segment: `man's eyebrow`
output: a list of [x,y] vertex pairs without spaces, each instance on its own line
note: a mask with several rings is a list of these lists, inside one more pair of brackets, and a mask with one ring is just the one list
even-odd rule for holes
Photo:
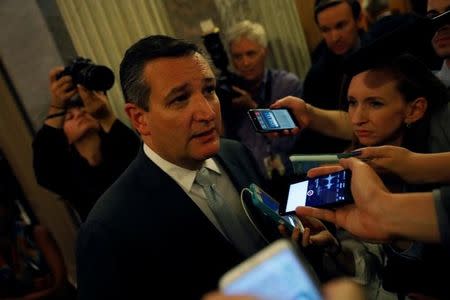
[[182,92],[188,88],[188,84],[186,83],[179,86],[177,86],[171,89],[168,94],[163,98],[168,99],[169,99]]

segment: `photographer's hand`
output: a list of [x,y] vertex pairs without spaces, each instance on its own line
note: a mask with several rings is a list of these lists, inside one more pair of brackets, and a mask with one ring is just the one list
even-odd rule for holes
[[92,91],[87,89],[81,85],[77,85],[78,90],[86,111],[99,121],[102,127],[105,132],[109,132],[116,118],[109,104],[107,96],[103,92],[97,91]]
[[64,118],[65,105],[71,98],[77,94],[77,89],[73,87],[72,78],[69,76],[64,76],[58,79],[57,78],[59,73],[65,69],[62,67],[55,67],[50,71],[49,76],[49,88],[51,95],[51,100],[47,118],[44,123],[49,126],[56,128],[61,128],[63,124]]
[[252,98],[250,94],[246,91],[239,88],[235,86],[232,86],[232,89],[236,92],[240,94],[241,95],[232,99],[232,104],[233,108],[238,109],[243,109],[245,110],[250,109],[257,108],[257,104]]

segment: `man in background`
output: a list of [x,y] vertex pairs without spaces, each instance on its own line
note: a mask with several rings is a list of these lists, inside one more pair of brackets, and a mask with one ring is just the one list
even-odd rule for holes
[[[316,0],[314,14],[316,23],[320,30],[326,47],[321,47],[315,52],[316,61],[311,67],[307,74],[304,82],[302,98],[308,103],[316,107],[324,109],[345,109],[342,104],[344,102],[341,96],[345,94],[343,82],[344,82],[344,58],[354,52],[367,42],[368,36],[360,29],[361,15],[361,6],[357,0]],[[298,151],[301,153],[322,153],[341,152],[348,146],[348,142],[339,139],[327,137],[308,129],[304,131],[300,137],[301,143]]]
[[[227,136],[237,139],[250,149],[258,164],[262,174],[271,181],[274,194],[279,189],[278,184],[284,180],[285,176],[290,176],[293,172],[288,156],[293,151],[297,138],[291,138],[269,139],[264,135],[256,132],[247,114],[248,109],[259,108],[267,108],[278,99],[289,95],[300,96],[302,91],[302,84],[300,80],[295,74],[282,70],[267,68],[265,64],[268,51],[268,44],[266,32],[262,25],[245,19],[231,27],[227,33],[227,41],[232,63],[237,74],[242,78],[244,83],[241,87],[233,86],[235,97],[231,98],[232,104],[231,116],[225,119],[225,132]],[[276,164],[269,163],[276,162]]]
[[[444,59],[441,69],[435,75],[448,87],[450,87],[450,68],[449,70],[450,62],[450,25],[448,22],[437,29],[432,39],[432,44],[434,49],[436,53],[440,58]],[[427,11],[427,17],[435,17],[440,14],[450,10],[450,0],[428,0]]]

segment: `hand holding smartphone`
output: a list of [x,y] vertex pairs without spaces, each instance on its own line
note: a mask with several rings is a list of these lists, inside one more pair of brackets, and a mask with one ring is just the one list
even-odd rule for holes
[[224,274],[219,281],[219,287],[222,292],[227,295],[234,295],[239,294],[252,295],[264,300],[287,299],[303,299],[320,300],[322,299],[317,278],[309,264],[292,242],[287,239],[281,239],[274,242],[251,257]]
[[268,194],[255,184],[251,184],[249,188],[252,195],[252,202],[256,207],[262,211],[262,213],[269,217],[276,223],[285,225],[289,231],[293,231],[295,227],[299,228],[301,233],[303,233],[304,229],[302,224],[298,217],[294,215],[281,216],[279,213],[279,202],[274,199]]
[[297,125],[295,119],[292,115],[288,109],[251,109],[248,111],[248,115],[256,131],[262,133],[267,133],[294,129]]
[[340,171],[316,177],[290,185],[287,200],[280,205],[280,214],[284,215],[289,214],[295,214],[295,208],[299,206],[309,206],[323,208],[329,208],[336,207],[353,202],[350,188],[351,178],[351,172],[348,170],[342,170]]

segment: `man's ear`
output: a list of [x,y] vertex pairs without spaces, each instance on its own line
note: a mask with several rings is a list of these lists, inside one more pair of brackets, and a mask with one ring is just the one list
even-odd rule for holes
[[428,103],[425,97],[420,97],[409,103],[408,102],[407,114],[406,112],[405,122],[406,124],[410,124],[415,122],[421,119],[425,114],[427,109]]
[[131,121],[132,125],[139,133],[142,136],[150,135],[150,128],[146,115],[147,112],[141,108],[134,104],[130,103],[126,103],[124,108],[126,113]]

